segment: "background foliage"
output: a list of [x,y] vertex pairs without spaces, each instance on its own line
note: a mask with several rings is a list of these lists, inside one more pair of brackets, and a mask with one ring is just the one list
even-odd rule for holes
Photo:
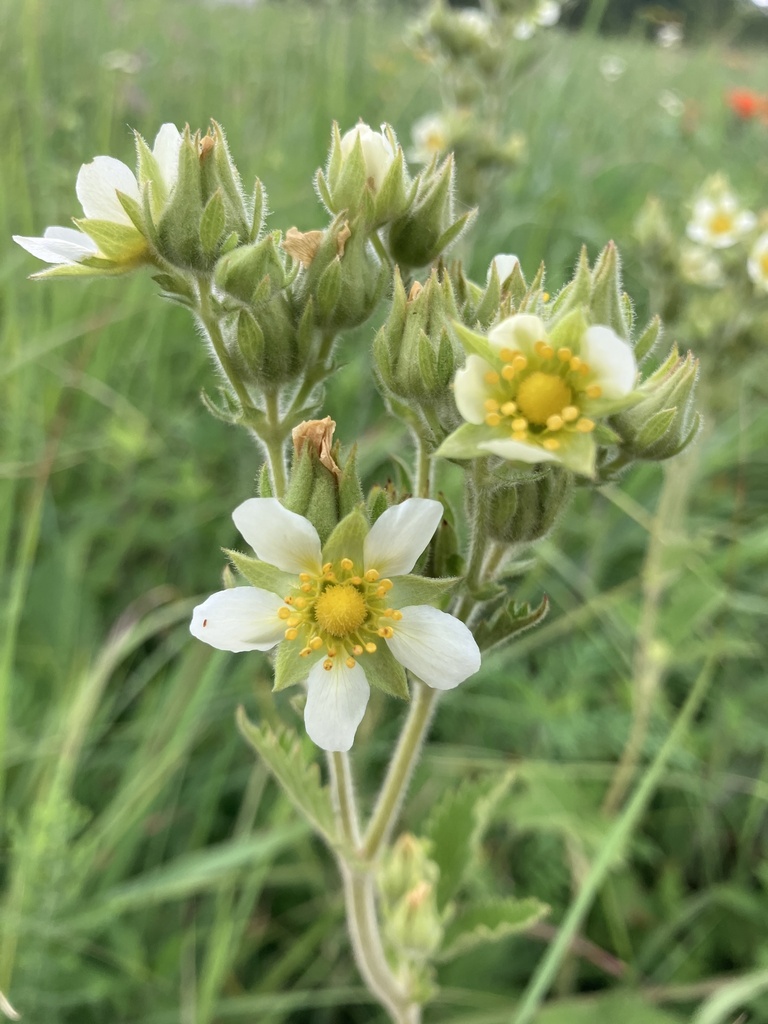
[[[222,547],[236,542],[229,510],[252,491],[259,457],[245,439],[207,416],[196,398],[211,369],[183,311],[158,303],[148,278],[78,285],[28,283],[32,260],[8,241],[0,254],[0,550],[3,608],[0,663],[1,845],[0,985],[31,1024],[207,1024],[222,1021],[342,1024],[380,1019],[358,981],[344,935],[334,865],[301,825],[233,728],[233,708],[244,701],[252,718],[296,722],[288,693],[272,699],[267,661],[220,654],[188,640],[187,618],[196,598],[217,588]],[[641,469],[596,497],[581,496],[521,589],[520,600],[550,595],[551,617],[441,705],[433,740],[413,785],[404,820],[416,828],[438,793],[466,779],[480,786],[512,766],[515,782],[496,808],[480,863],[465,884],[478,895],[539,896],[553,908],[545,926],[446,964],[430,1020],[472,1024],[511,1021],[519,995],[614,825],[602,802],[631,723],[633,661],[648,612],[670,670],[653,706],[643,758],[652,759],[707,658],[713,675],[707,699],[596,895],[579,940],[561,966],[540,1024],[681,1022],[713,992],[720,1001],[703,1021],[767,1018],[768,874],[765,868],[767,777],[763,626],[766,609],[766,351],[724,378],[714,344],[708,378],[719,405],[691,459],[674,467],[663,519],[654,516],[662,469]],[[97,152],[132,161],[129,125],[151,138],[160,122],[223,123],[244,177],[264,179],[276,227],[318,228],[323,219],[308,182],[325,154],[330,122],[390,121],[406,140],[410,124],[437,103],[437,81],[402,42],[403,19],[377,7],[314,5],[213,6],[182,0],[60,4],[50,0],[3,1],[0,14],[1,235],[31,234],[76,212],[73,184],[78,166]],[[631,221],[652,191],[679,211],[705,175],[722,167],[749,204],[761,204],[768,167],[765,124],[735,122],[722,100],[727,86],[761,86],[768,70],[763,54],[725,48],[730,34],[676,52],[584,31],[542,34],[518,50],[507,95],[508,127],[528,135],[528,160],[489,196],[462,256],[480,280],[494,252],[515,251],[529,276],[544,257],[557,288],[585,242],[592,256],[612,236],[625,253],[626,287],[649,313],[642,268],[632,255]],[[372,393],[366,354],[374,329],[369,324],[345,340],[346,361],[327,399],[344,442],[359,441],[369,481],[397,472],[388,459],[401,442]],[[354,750],[366,795],[396,734],[400,708],[373,702]],[[598,64],[609,53],[627,62],[620,80],[607,83]]]

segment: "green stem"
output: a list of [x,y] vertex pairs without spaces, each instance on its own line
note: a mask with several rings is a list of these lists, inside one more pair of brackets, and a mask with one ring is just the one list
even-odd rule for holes
[[279,396],[277,392],[265,392],[266,413],[265,411],[266,427],[259,435],[265,449],[270,469],[274,494],[278,498],[283,499],[287,488],[287,480],[284,450],[284,442],[287,430],[280,418],[279,401]]
[[419,680],[414,680],[415,692],[408,716],[390,764],[365,836],[363,851],[366,858],[374,859],[390,837],[409,782],[419,756],[437,700],[438,691],[428,687]]
[[432,463],[429,456],[429,451],[427,442],[421,433],[415,433],[416,456],[415,479],[415,494],[419,497],[428,498],[431,491],[431,473]]
[[307,375],[294,396],[286,416],[286,422],[301,409],[313,390],[331,372],[328,362],[336,336],[333,331],[324,332],[316,357],[313,361],[312,369],[307,371]]
[[662,747],[629,801],[609,832],[564,919],[557,936],[540,962],[512,1019],[512,1024],[531,1024],[553,981],[573,939],[579,931],[606,876],[621,854],[630,835],[646,808],[670,757],[682,741],[689,726],[704,698],[711,680],[714,658],[710,658],[703,667]]
[[211,286],[208,277],[201,276],[197,279],[199,304],[197,309],[198,316],[209,338],[221,368],[240,403],[246,421],[251,421],[256,411],[247,390],[239,377],[227,350],[218,320],[213,311],[211,300]]

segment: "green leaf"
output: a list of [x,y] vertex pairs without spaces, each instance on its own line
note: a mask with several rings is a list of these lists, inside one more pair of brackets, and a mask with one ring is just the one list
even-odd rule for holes
[[325,653],[322,649],[318,652],[302,657],[300,650],[304,649],[302,639],[298,638],[294,641],[282,641],[277,648],[274,664],[275,677],[273,687],[273,692],[279,692],[291,686],[305,681],[309,673],[317,661],[325,657]]
[[549,598],[545,595],[538,607],[532,609],[527,602],[519,606],[512,600],[501,608],[489,619],[482,619],[475,630],[477,643],[484,652],[494,647],[509,643],[514,636],[538,624],[547,614],[549,607]]
[[365,538],[369,531],[369,526],[363,511],[356,509],[340,521],[331,534],[323,548],[323,562],[330,562],[336,564],[346,557],[351,559],[356,567],[363,567],[363,546]]
[[492,365],[500,363],[500,357],[498,352],[489,342],[485,336],[470,329],[458,321],[452,321],[451,328],[467,354],[476,354]]
[[200,239],[204,252],[208,255],[214,254],[222,238],[225,228],[225,209],[221,189],[219,188],[212,194],[203,211],[199,227]]
[[490,440],[499,439],[500,434],[488,426],[465,423],[445,439],[436,451],[437,456],[450,459],[467,459],[485,456],[489,453],[479,448],[479,444]]
[[677,412],[676,408],[661,410],[652,416],[643,426],[633,440],[637,450],[650,447],[662,439],[674,422]]
[[573,309],[558,320],[557,324],[548,331],[549,342],[556,348],[568,347],[577,355],[581,350],[581,341],[589,325],[582,309],[580,306]]
[[660,318],[656,315],[651,320],[637,340],[635,344],[635,357],[638,363],[642,361],[653,349],[661,336],[662,332],[662,326]]
[[595,439],[589,434],[583,434],[579,432],[563,434],[563,441],[557,454],[559,462],[573,472],[592,478],[595,474],[596,451],[597,449]]
[[393,588],[388,597],[389,605],[397,609],[412,605],[433,604],[438,604],[443,597],[451,592],[459,581],[458,577],[435,579],[412,575],[394,578],[393,583]]
[[405,670],[401,664],[394,658],[385,641],[378,641],[376,653],[361,656],[359,663],[364,670],[368,684],[390,695],[407,701],[411,698]]
[[318,764],[307,757],[307,747],[291,729],[280,728],[276,731],[266,724],[259,727],[250,721],[241,705],[238,709],[236,718],[238,727],[245,738],[257,752],[275,777],[291,801],[314,829],[333,845],[337,840],[331,799],[327,787],[322,784]]
[[238,570],[252,586],[269,591],[283,598],[299,585],[297,577],[282,571],[269,564],[247,555],[228,549],[222,549]]
[[725,984],[702,1005],[693,1020],[692,1024],[726,1024],[734,1019],[733,1015],[740,1010],[750,1001],[768,991],[768,969],[764,968]]
[[437,893],[438,906],[443,909],[459,888],[466,871],[475,858],[481,840],[495,807],[511,785],[513,773],[509,770],[500,779],[496,776],[477,782],[467,782],[447,792],[434,809],[426,827],[425,837],[432,842],[432,858],[438,864],[440,871]]
[[479,945],[494,942],[526,929],[546,915],[550,909],[547,905],[533,898],[520,899],[508,898],[489,903],[475,904],[457,913],[446,927],[443,945],[438,958],[446,961]]
[[136,263],[146,254],[147,248],[146,241],[133,225],[120,224],[104,220],[81,218],[73,222],[90,237],[97,245],[101,254],[108,259],[118,261],[122,263]]
[[559,1000],[547,1004],[540,1009],[536,1015],[536,1024],[603,1024],[607,1022],[613,1023],[619,1021],[623,1024],[683,1024],[683,1018],[645,1002],[640,994],[622,992],[586,998]]

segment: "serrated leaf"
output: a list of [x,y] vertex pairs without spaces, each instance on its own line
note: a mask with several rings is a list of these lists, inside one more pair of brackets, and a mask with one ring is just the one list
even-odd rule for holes
[[500,779],[496,776],[477,782],[467,782],[447,792],[434,808],[425,830],[425,837],[432,842],[432,858],[438,865],[440,873],[437,889],[437,902],[441,910],[451,900],[459,888],[466,872],[475,857],[482,837],[495,807],[511,785],[514,772],[508,771]]
[[314,829],[331,844],[335,844],[337,840],[333,810],[329,791],[322,783],[318,764],[308,759],[306,747],[292,730],[281,728],[276,731],[266,724],[258,726],[251,722],[242,706],[237,711],[236,720],[240,732],[257,752],[279,783],[290,800]]
[[242,411],[234,403],[230,396],[225,391],[219,390],[223,405],[217,405],[204,389],[201,389],[200,396],[202,403],[211,415],[225,423],[232,424],[236,424],[240,422],[242,417]]
[[256,558],[228,549],[223,549],[227,556],[242,575],[253,586],[270,592],[282,597],[287,596],[297,585],[298,581],[296,577]]
[[532,610],[528,602],[518,607],[513,600],[501,607],[489,620],[481,620],[475,631],[476,640],[481,650],[486,651],[510,642],[514,636],[538,624],[547,614],[549,607],[549,598],[545,595],[538,607]]
[[445,596],[451,592],[459,581],[457,577],[435,579],[414,575],[409,575],[396,578],[393,582],[393,588],[388,597],[388,604],[392,607],[398,609],[411,605],[436,604]]
[[443,944],[439,954],[439,960],[448,960],[479,945],[495,942],[526,929],[546,915],[550,909],[547,905],[534,898],[519,899],[507,898],[490,903],[476,904],[458,912],[446,927]]

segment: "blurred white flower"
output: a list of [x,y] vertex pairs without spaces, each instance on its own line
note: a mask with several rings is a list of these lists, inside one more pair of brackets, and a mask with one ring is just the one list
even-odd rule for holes
[[456,20],[464,29],[474,35],[479,39],[487,40],[490,39],[492,32],[492,22],[485,12],[477,8],[462,8],[456,14]]
[[675,118],[679,117],[684,113],[685,105],[680,96],[671,90],[663,90],[658,97],[658,102],[661,107],[666,113]]
[[373,181],[375,189],[380,188],[396,155],[394,146],[384,131],[375,132],[368,124],[361,122],[345,133],[341,140],[341,151],[344,159],[348,159],[358,138],[361,144],[367,175]]
[[599,61],[599,69],[602,76],[607,82],[613,82],[619,79],[625,73],[627,66],[626,60],[617,55],[607,54],[602,56]]
[[127,51],[118,49],[107,52],[101,58],[100,64],[107,70],[118,71],[127,74],[136,74],[142,69],[142,61],[140,55]]
[[768,232],[759,235],[748,257],[747,268],[749,277],[760,291],[768,292]]
[[682,248],[680,259],[680,268],[682,276],[689,282],[700,286],[713,288],[721,285],[724,280],[722,264],[717,256],[709,250],[697,245],[689,245]]
[[667,22],[658,29],[656,36],[656,41],[661,48],[670,49],[676,49],[682,44],[683,38],[683,33],[682,26],[675,22]]
[[755,227],[756,219],[752,212],[742,208],[736,196],[730,191],[721,191],[712,195],[699,197],[694,204],[691,221],[687,225],[686,232],[689,238],[700,245],[716,249],[730,248]]
[[529,16],[520,18],[513,30],[513,37],[520,41],[526,41],[534,35],[537,27],[546,28],[551,27],[559,21],[561,10],[561,4],[556,0],[539,0]]
[[418,164],[429,164],[435,156],[439,156],[448,149],[450,142],[450,135],[447,121],[440,113],[431,113],[422,117],[415,122],[411,129],[412,147],[409,152],[408,159]]

